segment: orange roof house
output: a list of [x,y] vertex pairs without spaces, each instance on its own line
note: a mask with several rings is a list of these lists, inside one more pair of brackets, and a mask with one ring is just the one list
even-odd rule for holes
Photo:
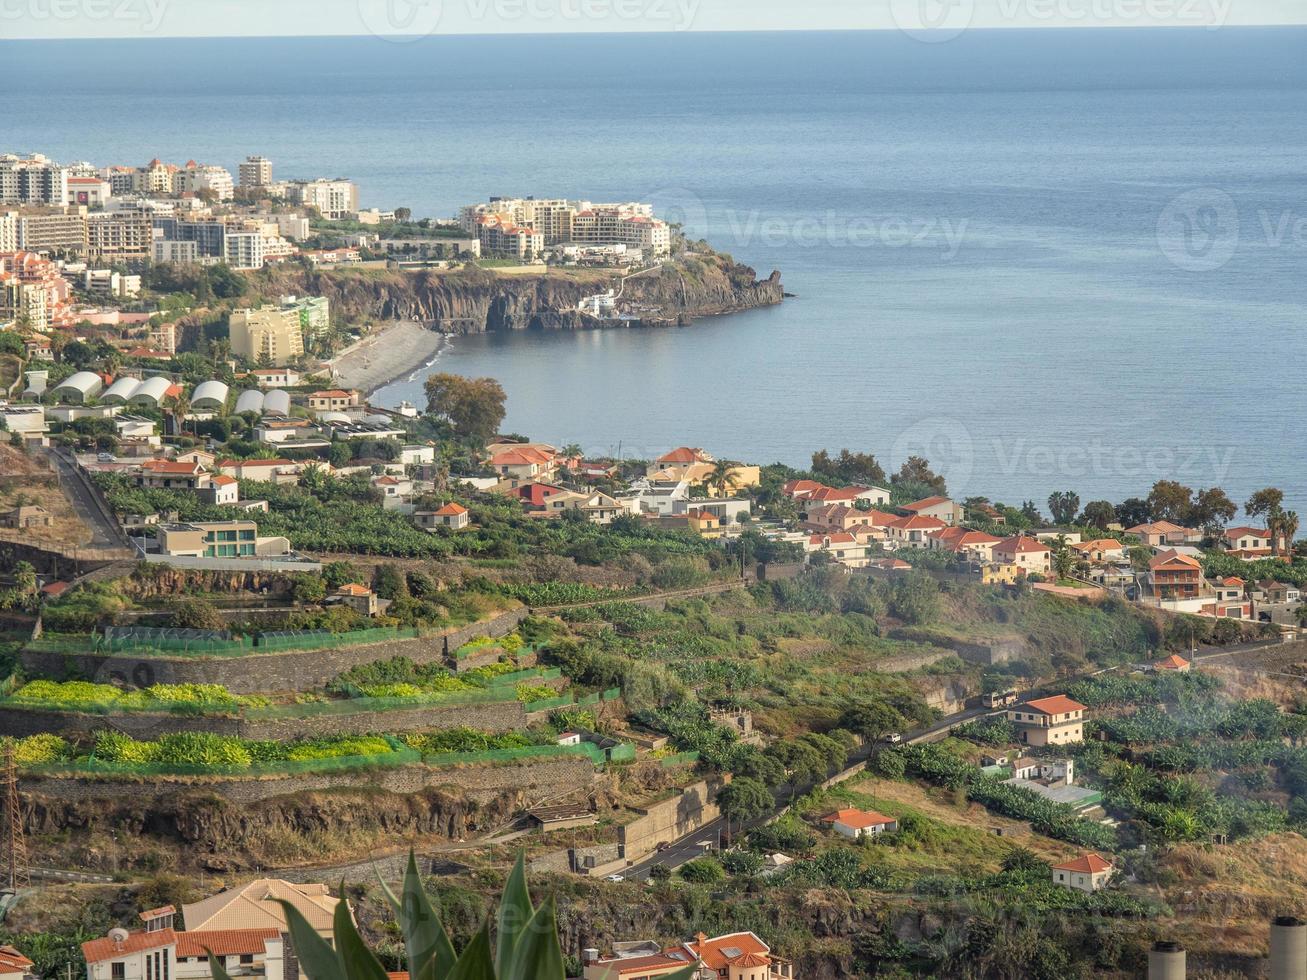
[[1186,673],[1190,671],[1192,667],[1191,662],[1178,655],[1173,654],[1169,657],[1153,665],[1156,671],[1167,671],[1181,673]]
[[1114,869],[1114,865],[1097,854],[1091,852],[1070,861],[1053,866],[1055,870],[1060,870],[1090,874],[1097,874]]
[[1023,705],[1023,709],[1054,717],[1088,710],[1086,706],[1064,695],[1057,695],[1027,702]]

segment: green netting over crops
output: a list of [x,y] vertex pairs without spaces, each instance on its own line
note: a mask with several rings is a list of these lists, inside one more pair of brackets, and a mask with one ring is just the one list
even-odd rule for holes
[[544,745],[454,753],[423,754],[407,747],[398,747],[390,753],[305,760],[256,763],[243,767],[108,762],[93,758],[33,766],[27,771],[47,775],[91,775],[137,777],[176,775],[209,776],[268,776],[327,773],[421,765],[434,768],[493,763],[508,763],[533,759],[584,756],[596,766],[602,766],[608,759],[608,753],[590,742],[575,746]]

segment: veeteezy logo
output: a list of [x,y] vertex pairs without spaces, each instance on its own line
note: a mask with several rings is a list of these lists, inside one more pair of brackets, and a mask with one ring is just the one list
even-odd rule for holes
[[698,13],[700,0],[466,0],[468,16],[477,21],[490,19],[510,23],[528,20],[544,23],[555,21],[570,23],[610,23],[615,27],[643,24],[682,31],[690,29]]
[[986,27],[1057,25],[1142,26],[1175,25],[1216,29],[1228,23],[1234,0],[987,0],[890,0],[891,18],[900,31],[916,39],[929,43],[942,43],[958,37],[979,21]]
[[153,33],[159,29],[166,15],[171,0],[0,0],[0,21],[41,23],[55,21],[71,24],[83,22],[107,23],[105,22],[137,23],[142,33]]

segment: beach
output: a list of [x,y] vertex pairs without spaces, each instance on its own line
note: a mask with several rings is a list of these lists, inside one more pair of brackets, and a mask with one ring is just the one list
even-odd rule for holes
[[347,349],[330,362],[337,386],[369,394],[383,386],[418,372],[436,357],[444,342],[444,335],[411,321],[395,321]]

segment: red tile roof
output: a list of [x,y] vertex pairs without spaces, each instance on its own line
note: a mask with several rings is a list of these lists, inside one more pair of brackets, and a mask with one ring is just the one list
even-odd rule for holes
[[1190,556],[1182,554],[1173,550],[1158,555],[1149,561],[1149,568],[1155,570],[1176,563],[1183,565],[1188,568],[1201,570],[1201,564],[1199,560]]
[[912,515],[914,516],[901,517],[889,522],[886,526],[900,530],[939,530],[947,526],[944,522],[936,518],[924,515]]
[[943,496],[931,496],[903,506],[903,509],[917,513],[921,511],[942,505],[952,503],[951,499]]
[[152,459],[141,463],[141,470],[162,475],[197,475],[203,471],[203,467],[198,463],[181,463],[165,460]]
[[615,970],[617,976],[644,976],[651,970],[673,968],[685,968],[686,960],[663,954],[653,954],[645,956],[628,957],[599,961],[611,971]]
[[468,513],[467,509],[456,503],[451,502],[443,506],[434,512],[436,516],[459,516]]
[[821,822],[826,823],[840,823],[856,829],[862,829],[894,823],[895,819],[875,811],[866,811],[859,809],[850,808],[840,810],[822,817]]
[[171,927],[151,932],[140,931],[130,933],[123,942],[117,943],[107,937],[89,941],[82,944],[83,955],[87,963],[97,963],[135,953],[162,948],[174,944],[178,935]]
[[1174,654],[1169,657],[1155,664],[1155,668],[1161,670],[1182,670],[1190,665],[1191,663],[1178,655]]
[[234,484],[238,482],[235,478],[225,475],[218,475],[211,478],[211,484],[219,486],[226,486]]
[[172,905],[166,905],[166,906],[144,911],[139,914],[140,919],[147,922],[152,919],[176,914],[176,908]]
[[1058,715],[1087,710],[1086,706],[1064,695],[1058,695],[1051,697],[1029,701],[1022,705],[1025,709],[1048,715]]
[[1243,537],[1254,537],[1264,539],[1269,539],[1270,535],[1268,530],[1244,526],[1240,527],[1225,529],[1224,536],[1227,540],[1233,541]]
[[201,931],[177,933],[177,957],[206,957],[206,949],[215,956],[264,953],[267,942],[281,940],[281,932],[274,928]]
[[1058,870],[1091,874],[1096,874],[1112,870],[1115,866],[1096,853],[1088,853],[1070,861],[1053,866],[1054,870]]
[[61,595],[71,587],[71,582],[56,581],[48,584],[42,587],[41,592],[47,596],[56,597]]
[[11,973],[25,972],[34,966],[33,962],[12,946],[4,945],[0,947],[0,972]]
[[1053,549],[1039,540],[1021,535],[1001,540],[993,549],[997,552],[1016,554],[1051,553]]
[[659,457],[655,462],[664,463],[692,463],[700,461],[703,455],[703,450],[686,447],[679,447]]
[[336,593],[352,596],[361,597],[371,596],[372,590],[365,586],[355,583],[349,583],[341,586]]
[[[684,943],[684,949],[692,955],[697,955],[707,967],[720,972],[726,970],[732,961],[743,955],[767,955],[771,950],[757,936],[750,932],[744,932],[709,939],[701,934],[692,942]],[[726,955],[726,950],[737,950],[732,956]]]

